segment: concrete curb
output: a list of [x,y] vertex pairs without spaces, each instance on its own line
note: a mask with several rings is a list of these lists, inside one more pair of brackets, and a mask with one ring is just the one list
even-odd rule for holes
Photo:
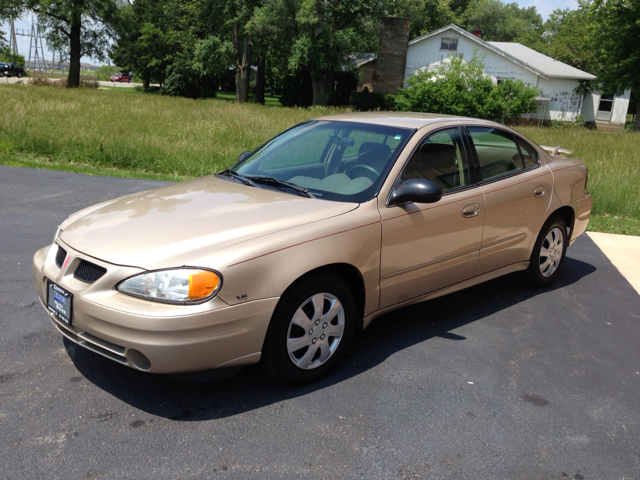
[[587,234],[606,256],[623,276],[633,287],[640,295],[640,237],[594,232],[588,232]]

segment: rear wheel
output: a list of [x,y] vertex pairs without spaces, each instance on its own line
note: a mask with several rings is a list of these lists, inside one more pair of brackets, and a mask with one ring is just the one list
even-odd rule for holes
[[530,264],[526,272],[526,277],[529,284],[534,287],[543,288],[551,284],[556,278],[560,272],[560,268],[564,260],[568,243],[566,222],[560,217],[552,217],[545,224],[538,237],[530,258]]
[[22,73],[18,72],[17,75],[18,78],[21,78],[22,77]]
[[260,364],[263,370],[273,378],[285,384],[300,385],[316,381],[330,372],[348,347],[354,331],[356,310],[353,296],[349,288],[341,278],[331,273],[324,273],[302,279],[284,294],[275,310],[265,340]]

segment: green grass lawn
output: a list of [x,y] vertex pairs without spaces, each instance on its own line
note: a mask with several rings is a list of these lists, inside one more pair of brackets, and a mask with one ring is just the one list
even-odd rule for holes
[[[73,171],[87,174],[180,180],[218,172],[234,163],[241,152],[253,149],[274,135],[301,121],[339,111],[334,109],[274,108],[268,105],[235,104],[233,93],[214,100],[194,100],[141,93],[139,89],[127,88],[65,90],[57,88],[1,84],[0,89],[0,104],[4,107],[0,122],[0,164]],[[562,146],[576,151],[575,155],[583,159],[589,167],[589,189],[595,200],[590,230],[640,235],[640,134],[631,132],[608,133],[575,128],[553,128],[517,127],[520,131],[539,144]]]

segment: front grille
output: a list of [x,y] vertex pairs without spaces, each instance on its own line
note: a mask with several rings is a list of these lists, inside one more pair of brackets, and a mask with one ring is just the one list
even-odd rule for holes
[[55,262],[58,267],[58,268],[62,268],[65,259],[67,255],[67,252],[62,248],[58,246],[58,250],[56,254],[55,261]]
[[77,279],[84,282],[89,284],[93,283],[103,276],[106,272],[105,268],[99,266],[84,260],[83,259],[75,270],[73,276]]

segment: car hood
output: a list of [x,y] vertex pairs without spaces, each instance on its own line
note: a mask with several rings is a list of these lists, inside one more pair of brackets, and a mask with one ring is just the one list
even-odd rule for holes
[[357,208],[359,204],[334,202],[297,196],[279,191],[257,188],[209,176],[131,195],[90,207],[73,215],[62,224],[61,240],[75,250],[110,263],[149,269],[188,265],[200,258],[226,248],[264,235],[340,215]]

